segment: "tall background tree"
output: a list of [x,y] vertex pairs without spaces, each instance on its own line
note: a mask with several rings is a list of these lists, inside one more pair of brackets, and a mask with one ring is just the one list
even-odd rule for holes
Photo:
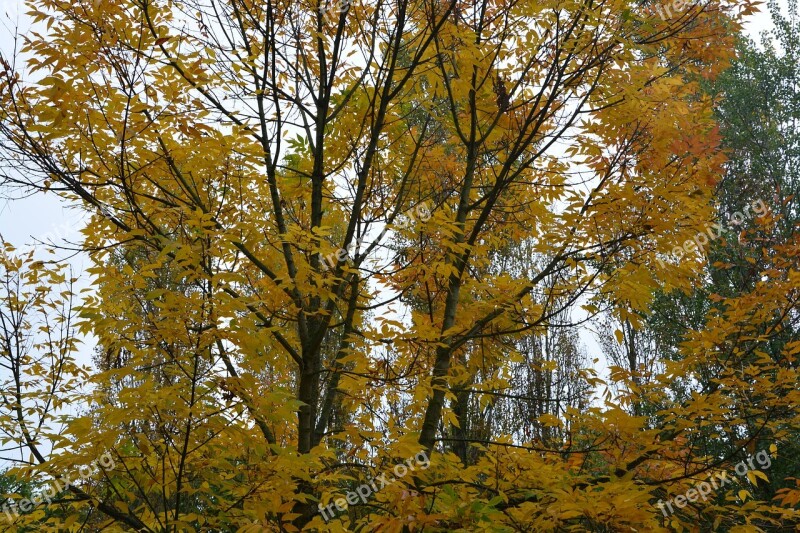
[[[643,327],[635,328],[606,317],[603,344],[615,365],[632,373],[636,381],[657,377],[651,364],[682,360],[681,347],[693,331],[702,330],[714,316],[724,313],[729,300],[754,292],[767,279],[764,272],[775,266],[771,256],[796,242],[800,218],[797,207],[800,178],[800,133],[797,127],[800,116],[800,22],[797,1],[788,2],[783,11],[778,1],[767,4],[774,28],[763,34],[759,44],[742,35],[737,45],[737,59],[706,89],[716,102],[716,116],[720,126],[722,144],[728,159],[714,195],[715,221],[722,229],[711,230],[718,238],[709,240],[703,251],[708,261],[698,284],[690,291],[660,292],[643,318]],[[699,437],[695,445],[717,459],[745,460],[757,451],[777,444],[782,452],[770,462],[771,483],[748,482],[745,488],[759,499],[797,503],[797,479],[800,475],[796,423],[781,423],[777,433],[770,425],[743,420],[738,424],[712,427],[710,432]],[[798,310],[789,308],[779,335],[770,330],[770,322],[758,325],[757,335],[770,340],[755,349],[747,335],[740,335],[739,347],[751,346],[744,361],[762,357],[778,361],[786,357],[785,348],[798,340]],[[677,379],[670,383],[673,398],[683,401],[714,386],[721,372],[710,364],[699,380]],[[709,514],[701,515],[701,528],[730,528],[737,522]],[[769,225],[751,207],[754,202],[769,210]],[[637,402],[632,407],[653,412],[663,405],[643,405]],[[754,518],[753,522],[769,530],[770,525]],[[724,503],[723,495],[716,496],[717,505]],[[797,363],[790,357],[789,366],[796,369]],[[773,413],[779,418],[786,413]],[[612,332],[619,331],[619,340]]]

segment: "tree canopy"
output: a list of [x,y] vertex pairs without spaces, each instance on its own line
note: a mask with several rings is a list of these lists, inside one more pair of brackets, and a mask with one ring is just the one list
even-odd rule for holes
[[[326,2],[303,0],[29,0],[35,31],[23,37],[19,56],[2,58],[0,70],[0,172],[6,188],[59,196],[91,216],[81,231],[81,249],[91,261],[89,288],[77,295],[74,276],[56,261],[5,248],[0,260],[0,316],[3,442],[19,452],[12,479],[59,487],[48,501],[16,512],[3,527],[44,531],[682,531],[705,527],[728,531],[794,530],[800,493],[784,463],[779,492],[759,491],[774,480],[769,468],[798,430],[798,242],[791,194],[769,199],[750,145],[768,137],[731,135],[767,111],[735,114],[746,103],[738,92],[736,35],[756,2],[711,0],[696,4],[617,0],[413,0]],[[603,316],[609,326],[610,368],[581,346],[581,325]],[[780,95],[775,101],[797,111],[797,92],[788,75]],[[740,275],[746,268],[748,282],[725,288],[706,279]],[[79,362],[80,337],[94,343],[92,364]],[[749,183],[747,203],[732,201],[733,183]],[[790,111],[758,126],[786,131]],[[642,335],[665,351],[638,356]],[[797,169],[797,142],[781,152]],[[721,228],[720,212],[745,214]]]

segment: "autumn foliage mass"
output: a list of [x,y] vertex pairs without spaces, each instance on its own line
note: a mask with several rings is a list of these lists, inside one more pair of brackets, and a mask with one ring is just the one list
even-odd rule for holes
[[[355,0],[340,6],[313,0],[31,0],[26,5],[34,27],[0,63],[0,176],[4,193],[54,195],[87,216],[71,242],[90,266],[78,274],[54,253],[20,251],[4,241],[0,264],[0,437],[6,464],[2,531],[260,532],[264,531],[503,532],[592,531],[795,531],[800,494],[797,463],[800,252],[792,187],[800,180],[800,150],[790,153],[782,121],[760,133],[762,152],[751,150],[744,125],[766,120],[734,74],[746,55],[736,37],[756,2],[715,0],[692,3],[659,17],[658,2],[623,0]],[[756,159],[771,149],[794,160],[768,175]],[[749,208],[697,247],[711,223]],[[76,474],[105,454],[112,459],[86,476]],[[700,497],[704,486],[726,474],[728,480]]]

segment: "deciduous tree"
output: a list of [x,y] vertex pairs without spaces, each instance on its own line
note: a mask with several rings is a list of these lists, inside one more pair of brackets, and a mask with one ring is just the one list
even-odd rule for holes
[[[70,521],[95,508],[109,530],[163,531],[430,530],[659,530],[665,521],[655,502],[665,488],[679,492],[724,464],[693,446],[695,435],[724,425],[771,424],[778,438],[796,403],[795,344],[783,345],[784,359],[738,358],[744,352],[757,354],[794,311],[797,280],[795,243],[776,248],[764,270],[770,281],[731,301],[723,314],[686,344],[687,356],[634,393],[650,403],[668,402],[651,420],[625,411],[632,397],[607,394],[593,404],[539,417],[538,424],[564,429],[529,437],[499,431],[463,436],[476,454],[452,454],[442,441],[459,432],[459,413],[464,388],[498,392],[511,387],[509,367],[522,363],[520,337],[543,334],[576,302],[615,301],[618,317],[635,323],[656,287],[687,287],[703,261],[699,255],[670,261],[671,250],[696,234],[711,217],[710,195],[724,164],[710,98],[701,91],[701,80],[718,76],[733,56],[733,34],[753,3],[715,0],[682,8],[663,20],[649,3],[620,0],[403,0],[347,3],[340,9],[305,0],[129,0],[32,0],[31,11],[41,30],[26,37],[22,57],[2,59],[0,130],[7,183],[61,195],[93,214],[83,233],[93,287],[81,304],[82,329],[95,337],[109,362],[89,374],[91,388],[75,401],[87,406],[34,468],[67,471],[98,450],[112,451],[117,467],[79,488]],[[317,510],[422,450],[432,456],[431,468],[404,476],[326,523]],[[718,377],[707,391],[670,403],[663,386],[676,376],[691,380],[711,362]],[[763,503],[730,501],[720,510],[730,516],[788,517],[792,513]],[[538,258],[527,269],[498,269],[499,252],[524,245]],[[585,386],[602,393],[605,384],[590,367],[578,372]],[[24,420],[4,417],[3,423],[18,429]],[[34,512],[19,523],[44,520]],[[52,519],[40,529],[64,527]]]

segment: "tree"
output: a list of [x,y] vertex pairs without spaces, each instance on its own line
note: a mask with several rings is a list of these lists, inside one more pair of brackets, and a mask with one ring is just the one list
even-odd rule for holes
[[[304,1],[35,1],[30,5],[45,34],[27,36],[23,69],[4,57],[0,91],[0,129],[6,183],[59,194],[93,213],[82,243],[92,259],[92,290],[81,303],[81,324],[113,362],[90,373],[91,390],[73,401],[88,406],[37,467],[80,465],[91,449],[111,451],[117,467],[83,487],[72,516],[96,507],[108,529],[146,531],[420,529],[452,530],[659,529],[663,513],[653,505],[664,487],[682,488],[721,465],[692,446],[693,428],[682,420],[701,413],[718,425],[761,416],[736,396],[749,396],[752,376],[765,396],[757,408],[782,413],[766,423],[792,422],[794,368],[772,359],[770,368],[737,367],[708,395],[672,403],[656,385],[639,391],[645,399],[660,397],[667,404],[654,428],[623,410],[626,398],[539,415],[541,440],[505,434],[497,427],[463,435],[473,453],[450,454],[441,441],[459,433],[460,407],[507,388],[509,363],[519,363],[525,336],[540,337],[582,297],[590,308],[611,297],[620,318],[635,322],[656,286],[687,287],[701,262],[698,256],[676,268],[668,258],[671,250],[696,234],[711,217],[710,194],[724,163],[709,99],[699,83],[720,73],[733,55],[733,37],[752,2],[689,4],[663,18],[646,3],[621,1],[401,1],[325,5]],[[691,378],[710,349],[740,349],[725,329],[766,298],[771,307],[754,318],[779,329],[795,304],[781,300],[796,285],[794,248],[775,253],[785,277],[736,302],[741,305],[689,345],[694,353],[661,375]],[[400,479],[339,510],[329,524],[317,511],[390,470]],[[537,255],[536,266],[509,273],[498,267],[499,253],[525,244]],[[731,517],[754,509],[768,518],[792,514],[762,503],[738,507],[734,500],[724,508]],[[403,477],[396,466],[421,451],[432,457],[431,467]],[[604,386],[591,369],[582,368],[578,390]],[[558,350],[577,362],[570,335],[563,335]]]
[[[640,361],[681,360],[681,343],[695,331],[704,329],[708,321],[725,312],[732,299],[747,295],[759,289],[759,285],[775,273],[766,274],[774,264],[766,256],[795,241],[798,221],[794,200],[798,185],[800,154],[795,124],[798,118],[797,65],[797,3],[790,2],[788,18],[782,15],[779,4],[771,2],[769,6],[776,29],[763,35],[761,48],[744,36],[737,44],[737,59],[707,90],[715,99],[723,146],[729,157],[715,195],[715,238],[705,244],[706,265],[696,287],[687,292],[676,291],[657,295],[639,330],[621,325],[624,342],[617,344],[613,334],[606,336],[604,344],[610,353],[637,354]],[[796,478],[799,472],[796,457],[796,424],[783,424],[786,435],[779,439],[768,425],[756,425],[749,422],[722,428],[720,434],[701,435],[697,444],[714,457],[744,460],[756,450],[767,449],[780,439],[782,452],[769,463],[770,483],[751,483],[746,489],[762,500],[796,501]],[[796,310],[788,309],[790,318],[784,322],[779,333],[759,325],[757,334],[770,339],[762,348],[761,356],[781,360],[785,346],[797,340]],[[676,378],[670,385],[674,399],[684,400],[713,386],[718,374],[709,367],[696,381]],[[636,380],[655,378],[659,372],[645,371],[632,364],[630,370]],[[701,524],[704,529],[724,521],[708,515]],[[741,361],[751,365],[756,353],[744,351]],[[614,364],[626,367],[617,355]],[[716,503],[724,503],[723,497],[717,497]],[[758,207],[754,213],[750,206],[755,203]],[[605,328],[612,333],[616,325]],[[650,406],[650,411],[664,406]]]

